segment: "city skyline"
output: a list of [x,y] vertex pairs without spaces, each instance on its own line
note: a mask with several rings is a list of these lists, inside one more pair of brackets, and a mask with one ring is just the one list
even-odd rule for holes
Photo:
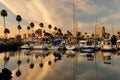
[[[19,0],[21,1],[15,0],[12,1],[8,0],[0,0],[0,12],[3,8],[4,9],[7,11],[8,15],[6,18],[6,27],[10,29],[10,35],[8,36],[15,36],[15,34],[18,34],[17,26],[16,15],[21,15],[22,19],[21,25],[22,27],[21,34],[26,33],[27,29],[27,27],[31,21],[35,23],[35,29],[39,28],[39,23],[43,22],[45,25],[45,29],[49,30],[47,26],[50,24],[54,27],[57,26],[55,27],[61,28],[63,32],[65,32],[69,29],[72,33],[73,17],[73,0],[69,1],[70,0],[50,0],[52,1],[44,0]],[[75,4],[75,12],[77,20],[78,27],[78,31],[82,31],[82,33],[86,32],[91,33],[93,32],[96,21],[96,15],[97,17],[97,27],[101,26],[105,26],[107,32],[112,32],[114,26],[114,33],[117,33],[117,30],[120,30],[119,25],[120,27],[120,22],[119,24],[120,18],[120,11],[119,6],[120,8],[119,0],[74,0]],[[0,17],[0,36],[3,36],[3,19],[4,18]]]

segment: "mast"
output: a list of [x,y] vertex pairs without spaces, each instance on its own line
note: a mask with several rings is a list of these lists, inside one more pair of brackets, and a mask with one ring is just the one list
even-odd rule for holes
[[77,19],[76,21],[75,9],[75,1],[73,0],[73,34],[75,38],[76,36],[76,29],[77,31],[76,27]]
[[95,44],[95,48],[96,46],[96,33],[97,21],[97,17],[96,15],[96,19],[95,30],[95,40],[94,38],[95,42],[94,40]]

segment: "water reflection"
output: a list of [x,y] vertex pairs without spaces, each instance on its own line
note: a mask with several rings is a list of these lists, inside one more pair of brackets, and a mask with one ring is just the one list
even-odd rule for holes
[[51,54],[47,55],[49,56],[48,65],[51,65],[52,63],[51,58]]
[[2,53],[4,54],[3,60],[4,58],[4,62],[3,66],[4,66],[2,70],[2,72],[0,72],[0,80],[11,80],[12,76],[12,72],[6,67],[8,62],[9,62],[10,58],[9,54],[6,52]]
[[[120,63],[119,55],[120,57],[120,51],[114,53],[108,52],[101,52],[101,51],[94,53],[81,53],[78,51],[66,50],[68,51],[46,50],[23,50],[19,51],[5,52],[0,54],[0,60],[2,64],[0,66],[0,71],[1,69],[0,75],[0,80],[1,80],[6,77],[1,77],[3,74],[9,78],[4,80],[10,80],[12,77],[12,80],[24,80],[22,79],[29,80],[55,80],[53,79],[62,80],[109,80],[119,80],[120,78],[119,76],[120,72],[119,68],[120,64],[119,61]],[[4,71],[7,71],[7,75],[5,75]]]
[[103,54],[104,65],[105,64],[111,64],[111,54],[113,53],[105,52],[101,54]]
[[60,53],[55,51],[53,54],[55,58],[54,57],[54,62],[56,62],[62,59],[62,57]]
[[19,50],[18,53],[19,54],[17,62],[18,68],[16,72],[16,76],[19,77],[20,77],[22,73],[20,69],[20,66],[22,62],[20,58],[20,56],[21,52]]

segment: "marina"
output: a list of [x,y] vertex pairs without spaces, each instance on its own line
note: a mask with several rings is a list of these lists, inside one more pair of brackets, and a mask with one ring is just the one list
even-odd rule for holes
[[120,75],[119,77],[120,71],[120,9],[119,11],[120,4],[120,0],[62,0],[16,0],[12,1],[8,0],[0,0],[0,16],[1,14],[0,21],[0,80],[120,80]]

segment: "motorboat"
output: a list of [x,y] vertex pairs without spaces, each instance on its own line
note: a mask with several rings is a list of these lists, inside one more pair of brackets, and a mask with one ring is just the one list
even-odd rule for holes
[[34,43],[30,42],[26,42],[28,43],[25,43],[21,46],[19,47],[22,49],[32,49],[34,45]]
[[78,45],[76,44],[68,44],[65,46],[67,50],[77,50],[78,49]]
[[96,48],[96,47],[93,43],[93,42],[85,40],[80,40],[79,43],[80,48],[80,52],[86,52],[84,53],[88,52],[87,53],[95,52]]
[[47,49],[47,46],[45,42],[43,41],[36,41],[34,47],[33,45],[33,49],[38,49],[42,50]]
[[116,45],[118,50],[120,50],[120,38],[118,41],[117,39]]
[[65,46],[67,50],[78,50],[79,49],[79,45],[77,43],[75,39],[69,39],[71,40],[66,41]]
[[65,44],[64,46],[65,42],[65,41],[60,39],[56,39],[58,40],[55,40],[52,42],[47,43],[47,48],[50,50],[61,50],[65,49]]
[[104,51],[115,51],[117,49],[116,46],[117,45],[112,45],[112,42],[109,40],[104,40],[102,41],[101,42],[101,50]]

